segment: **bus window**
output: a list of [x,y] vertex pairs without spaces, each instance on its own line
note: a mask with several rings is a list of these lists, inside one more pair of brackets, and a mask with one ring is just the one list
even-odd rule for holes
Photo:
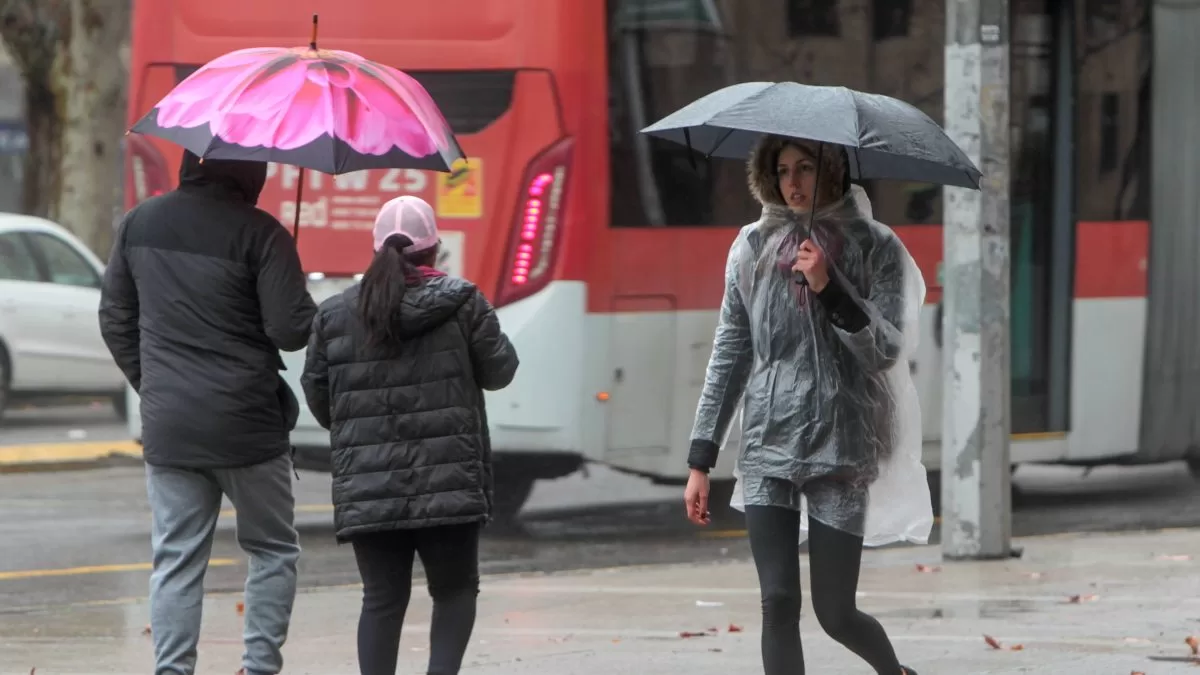
[[1076,174],[1077,218],[1082,221],[1148,220],[1150,208],[1150,126],[1151,44],[1149,22],[1149,2],[1088,1],[1076,0],[1076,10],[1082,18],[1081,38],[1077,40],[1075,54],[1078,64],[1076,100],[1077,113]]
[[[870,4],[875,20],[865,23],[849,17],[859,9],[829,0],[791,0],[784,2],[608,0],[611,151],[611,209],[613,226],[725,226],[745,224],[757,218],[761,207],[747,194],[744,161],[689,157],[685,146],[639,135],[636,131],[713,90],[741,81],[795,81],[820,85],[839,85],[893,96],[917,106],[937,122],[942,118],[944,3],[940,0],[878,0]],[[866,182],[876,217],[890,225],[938,224],[941,218],[941,190],[936,186],[890,181]]]

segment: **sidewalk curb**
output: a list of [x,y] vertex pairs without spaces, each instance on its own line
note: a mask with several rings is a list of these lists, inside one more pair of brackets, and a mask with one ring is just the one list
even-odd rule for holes
[[130,440],[40,443],[0,446],[0,473],[59,471],[118,465],[134,465],[142,463],[142,448],[140,444]]

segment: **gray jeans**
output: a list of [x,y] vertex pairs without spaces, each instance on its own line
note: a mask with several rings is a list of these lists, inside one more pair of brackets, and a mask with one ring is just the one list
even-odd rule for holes
[[156,659],[155,675],[194,675],[200,631],[205,577],[223,496],[227,494],[236,511],[236,534],[240,547],[249,555],[249,570],[245,585],[244,666],[247,675],[275,675],[282,670],[281,649],[286,639],[296,591],[297,566],[300,550],[294,519],[291,457],[287,454],[260,464],[236,469],[194,470],[147,465],[147,487],[152,516],[153,571],[150,582],[151,627]]

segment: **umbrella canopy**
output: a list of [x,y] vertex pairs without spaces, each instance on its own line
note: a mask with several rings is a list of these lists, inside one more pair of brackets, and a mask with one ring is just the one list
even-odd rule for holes
[[813,86],[790,82],[749,82],[726,87],[704,96],[642,130],[646,134],[684,144],[705,155],[744,159],[762,134],[778,135],[840,145],[846,147],[852,179],[893,179],[978,189],[982,173],[933,120],[910,104],[890,97],[860,92],[842,87]]
[[409,168],[448,172],[463,153],[442,113],[423,87],[413,77],[350,52],[315,49],[315,43],[306,48],[257,48],[235,51],[211,61],[178,85],[133,127],[131,131],[158,136],[185,147],[202,158],[265,161],[289,164],[330,174],[380,168]]

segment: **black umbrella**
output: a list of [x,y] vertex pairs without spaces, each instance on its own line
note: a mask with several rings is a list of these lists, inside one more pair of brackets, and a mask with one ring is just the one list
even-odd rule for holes
[[772,134],[845,146],[852,179],[891,179],[979,189],[980,171],[939,125],[914,106],[894,98],[837,87],[807,85],[790,82],[750,82],[729,86],[704,96],[642,130],[646,134],[684,144],[708,157],[746,158],[761,134]]

